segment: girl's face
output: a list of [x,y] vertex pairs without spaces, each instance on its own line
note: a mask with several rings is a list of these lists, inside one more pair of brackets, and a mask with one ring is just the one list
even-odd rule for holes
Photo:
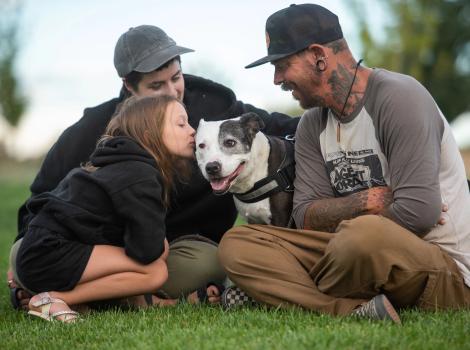
[[163,131],[163,142],[171,154],[186,158],[191,158],[194,156],[195,142],[194,136],[196,131],[189,125],[187,114],[183,106],[180,103],[174,102],[168,106],[165,116]]

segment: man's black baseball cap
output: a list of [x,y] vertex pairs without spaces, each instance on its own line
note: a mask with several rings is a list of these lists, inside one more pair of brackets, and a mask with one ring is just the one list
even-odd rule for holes
[[303,50],[312,44],[325,44],[343,38],[343,34],[337,16],[326,8],[315,4],[303,4],[299,5],[293,4],[286,8],[276,12],[269,17],[266,22],[266,40],[268,55],[246,66],[245,68],[251,68],[269,62],[275,61],[296,53]]

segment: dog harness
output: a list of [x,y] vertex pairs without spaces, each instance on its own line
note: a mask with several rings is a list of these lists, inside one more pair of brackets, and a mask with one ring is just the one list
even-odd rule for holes
[[[295,169],[294,148],[295,139],[293,135],[288,135],[283,138],[281,143],[283,148],[282,152],[284,155],[283,159],[277,170],[273,173],[255,183],[252,189],[244,193],[234,195],[237,199],[245,203],[254,203],[269,197],[274,194],[284,191],[285,192],[293,192],[294,190]],[[272,141],[273,137],[271,136],[267,136],[271,149],[272,149],[274,142]]]

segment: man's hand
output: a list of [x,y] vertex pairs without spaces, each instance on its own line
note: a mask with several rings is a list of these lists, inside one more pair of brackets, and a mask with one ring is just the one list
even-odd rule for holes
[[23,289],[19,287],[17,283],[14,279],[13,271],[10,268],[7,272],[7,283],[8,287],[12,290],[16,288],[17,288],[15,298],[16,298],[18,302],[19,308],[25,311],[29,310],[28,306],[31,296],[30,294]]

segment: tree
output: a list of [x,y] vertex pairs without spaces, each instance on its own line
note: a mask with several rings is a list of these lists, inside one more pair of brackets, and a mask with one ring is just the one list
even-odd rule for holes
[[0,4],[0,113],[13,128],[17,126],[27,106],[27,100],[20,91],[19,82],[15,70],[15,65],[18,55],[19,45],[18,34],[20,19],[20,4],[16,1],[2,1]]
[[381,5],[385,11],[388,23],[384,25],[384,38],[377,38],[372,35],[373,26],[369,23],[371,14],[367,12],[367,5],[356,0],[351,0],[360,25],[360,34],[363,46],[363,56],[368,66],[376,66],[411,75],[423,84],[430,92],[449,121],[453,119],[463,112],[470,110],[470,1],[466,0],[380,0]]

